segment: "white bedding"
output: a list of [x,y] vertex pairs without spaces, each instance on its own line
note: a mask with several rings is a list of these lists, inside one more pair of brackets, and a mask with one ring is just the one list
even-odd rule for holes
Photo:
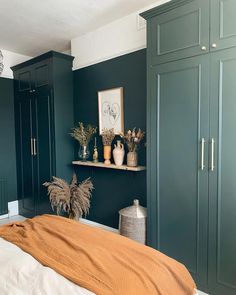
[[57,273],[53,270],[47,267],[42,266],[41,264],[30,255],[22,251],[19,247],[0,238],[0,294],[3,295],[70,295],[94,295],[94,293],[76,285]]

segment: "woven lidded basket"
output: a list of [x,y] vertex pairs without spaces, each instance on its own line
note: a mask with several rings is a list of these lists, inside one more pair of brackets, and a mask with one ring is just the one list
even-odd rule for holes
[[146,208],[143,207],[139,205],[139,200],[135,199],[132,206],[125,208],[119,211],[119,230],[121,235],[125,236],[143,244],[146,244],[146,226],[147,212]]

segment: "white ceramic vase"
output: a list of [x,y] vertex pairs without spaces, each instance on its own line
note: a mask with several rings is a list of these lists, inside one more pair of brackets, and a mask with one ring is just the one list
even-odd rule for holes
[[120,166],[123,164],[125,152],[124,150],[124,146],[119,139],[118,141],[117,139],[117,144],[114,144],[113,155],[114,160],[115,164],[115,165]]

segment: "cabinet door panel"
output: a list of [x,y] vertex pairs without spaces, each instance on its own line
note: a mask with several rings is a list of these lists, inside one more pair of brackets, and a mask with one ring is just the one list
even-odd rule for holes
[[[152,86],[150,115],[151,119],[149,144],[151,144],[151,151],[148,156],[157,168],[156,174],[148,182],[148,207],[157,209],[149,212],[150,223],[153,227],[149,229],[152,235],[156,236],[151,243],[159,250],[185,264],[197,281],[206,282],[207,244],[208,171],[206,166],[202,172],[200,168],[201,158],[201,138],[208,139],[209,123],[209,99],[208,86],[209,74],[208,56],[202,56],[158,66],[152,69]],[[208,165],[207,142],[205,145],[204,164]]]
[[[150,20],[150,37],[148,40],[152,49],[151,52],[151,64],[157,64],[192,56],[207,53],[209,50],[209,4],[208,0],[197,0],[171,10],[161,15],[158,15]],[[203,46],[207,47],[203,50],[202,50]]]
[[21,93],[29,93],[29,92],[32,88],[33,87],[32,82],[33,84],[33,79],[32,74],[31,67],[27,67],[22,70],[17,71],[14,75],[15,75],[15,82],[16,88],[15,86],[16,91],[20,94]]
[[32,134],[32,100],[27,99],[23,98],[16,102],[16,120],[17,146],[20,150],[17,150],[18,166],[18,190],[20,207],[20,211],[23,216],[30,217],[35,215],[35,210],[34,187],[34,162],[32,152],[32,140],[31,142]]
[[[236,46],[236,19],[235,15],[236,7],[236,0],[211,0],[211,50],[214,51]],[[216,44],[216,47],[212,47],[212,44]]]
[[39,62],[35,65],[34,66],[35,87],[37,89],[43,86],[49,86],[50,84],[51,79],[50,75],[51,71],[50,66],[50,62],[49,60],[45,60],[40,62]]
[[36,116],[36,142],[37,164],[37,174],[35,186],[37,189],[37,214],[51,213],[51,209],[49,199],[47,195],[47,190],[42,184],[47,181],[50,181],[53,175],[53,157],[52,159],[53,151],[52,153],[54,144],[52,132],[53,132],[52,125],[52,109],[51,105],[52,103],[51,99],[50,90],[49,92],[41,93],[37,95],[35,100]]
[[235,212],[236,204],[236,159],[235,155],[236,139],[236,134],[235,130],[236,122],[236,85],[235,81],[236,69],[236,49],[234,48],[212,54],[211,59],[212,64],[211,87],[211,137],[216,139],[215,159],[216,163],[216,169],[212,172],[211,170],[209,179],[210,183],[210,228],[209,232],[210,236],[209,253],[209,280],[212,294],[217,293],[227,295],[236,293],[236,258],[235,254],[236,244],[236,216]]

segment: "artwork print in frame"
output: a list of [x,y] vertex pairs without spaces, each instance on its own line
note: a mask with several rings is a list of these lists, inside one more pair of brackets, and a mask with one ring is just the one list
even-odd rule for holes
[[118,135],[122,132],[124,132],[124,125],[123,102],[123,87],[118,87],[120,88],[116,88],[100,91],[98,93],[98,97],[99,119],[99,134],[101,135],[102,131],[104,128],[109,129],[114,128],[114,132],[117,136]]

